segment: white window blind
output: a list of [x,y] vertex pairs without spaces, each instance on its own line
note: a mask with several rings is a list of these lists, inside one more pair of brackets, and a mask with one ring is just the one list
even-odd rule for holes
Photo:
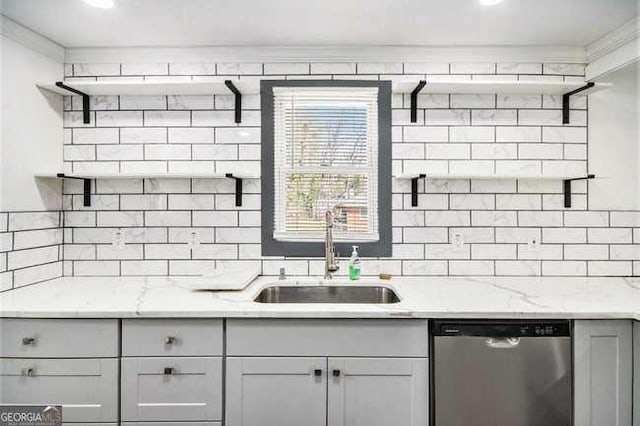
[[274,239],[282,241],[323,241],[325,229],[325,212],[332,209],[335,218],[333,233],[336,241],[378,241],[378,87],[274,87],[274,94]]

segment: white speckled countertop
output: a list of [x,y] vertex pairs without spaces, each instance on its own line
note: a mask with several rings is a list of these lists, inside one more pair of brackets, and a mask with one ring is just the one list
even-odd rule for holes
[[640,319],[640,278],[466,277],[396,277],[388,281],[364,278],[357,284],[347,281],[337,280],[332,284],[362,285],[373,284],[391,287],[402,298],[398,304],[264,304],[252,301],[261,289],[271,284],[288,285],[319,285],[319,279],[307,277],[293,278],[279,282],[276,277],[259,277],[241,292],[222,292],[192,291],[190,286],[201,282],[202,278],[194,277],[64,277],[0,294],[0,317],[77,318],[178,317],[243,317],[386,318],[581,318],[585,319],[616,318]]

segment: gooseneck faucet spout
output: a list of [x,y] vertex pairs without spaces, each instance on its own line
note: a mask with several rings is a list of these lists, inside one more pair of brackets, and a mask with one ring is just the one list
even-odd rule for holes
[[326,220],[325,235],[325,272],[324,279],[332,279],[332,275],[339,270],[339,255],[336,254],[332,233],[334,220],[333,213],[328,209],[325,216]]

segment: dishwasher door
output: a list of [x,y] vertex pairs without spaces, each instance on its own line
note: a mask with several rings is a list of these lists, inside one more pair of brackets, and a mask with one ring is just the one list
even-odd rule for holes
[[439,426],[571,426],[572,388],[572,349],[569,322],[553,323],[452,323],[448,322],[434,325],[433,350],[434,380],[433,384],[434,400],[432,425]]

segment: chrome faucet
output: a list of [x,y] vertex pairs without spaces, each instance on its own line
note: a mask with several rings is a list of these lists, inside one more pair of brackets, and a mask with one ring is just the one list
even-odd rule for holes
[[339,270],[339,254],[336,254],[335,247],[333,241],[333,237],[332,233],[333,227],[333,220],[334,222],[333,213],[329,210],[327,210],[325,215],[326,219],[325,248],[325,272],[324,279],[332,279],[332,274]]

